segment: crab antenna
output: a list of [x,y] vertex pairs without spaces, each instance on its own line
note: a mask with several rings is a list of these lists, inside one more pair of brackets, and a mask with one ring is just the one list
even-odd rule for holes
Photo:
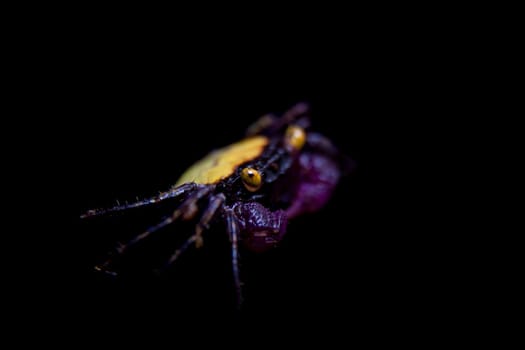
[[194,183],[187,183],[180,186],[173,188],[168,191],[159,193],[158,195],[142,200],[138,200],[135,202],[129,204],[127,203],[123,205],[118,205],[111,208],[105,208],[88,210],[84,214],[80,215],[80,219],[107,214],[133,208],[154,204],[167,199],[172,198],[178,197],[187,193],[197,188],[198,185]]

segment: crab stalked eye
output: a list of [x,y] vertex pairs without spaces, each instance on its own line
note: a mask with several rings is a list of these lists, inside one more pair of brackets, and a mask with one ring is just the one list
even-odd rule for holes
[[253,192],[257,191],[262,185],[262,179],[261,174],[257,170],[253,168],[247,167],[242,170],[241,174],[241,178],[245,187],[248,191]]
[[292,125],[287,128],[285,135],[285,146],[293,151],[297,151],[301,149],[304,145],[306,140],[306,133],[304,129],[296,125]]

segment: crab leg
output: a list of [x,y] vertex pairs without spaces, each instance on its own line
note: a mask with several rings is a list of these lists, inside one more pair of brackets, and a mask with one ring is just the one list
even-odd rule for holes
[[219,194],[210,198],[210,202],[207,208],[203,214],[200,220],[196,226],[196,232],[186,240],[180,248],[179,248],[171,255],[166,264],[165,267],[166,268],[175,262],[184,251],[189,248],[190,245],[195,242],[196,247],[198,248],[202,246],[202,233],[204,229],[208,228],[209,223],[217,211],[225,200],[225,196],[223,194]]
[[225,201],[225,196],[221,193],[218,195],[210,198],[210,202],[207,208],[203,214],[200,220],[196,226],[196,230],[195,234],[196,238],[196,247],[198,248],[202,246],[202,233],[205,229],[209,228],[209,223],[215,214],[216,212]]
[[296,122],[300,124],[305,124],[301,127],[305,127],[309,124],[304,120],[300,121],[300,117],[304,116],[308,114],[310,108],[307,103],[302,102],[297,104],[293,106],[280,118],[272,114],[268,114],[261,117],[256,122],[249,126],[246,132],[246,136],[251,136],[255,135],[262,134],[269,131],[274,131],[288,124]]
[[178,197],[194,190],[199,186],[194,183],[187,183],[180,186],[170,189],[169,191],[163,192],[155,196],[129,204],[119,205],[109,208],[94,209],[86,211],[85,213],[80,216],[81,219],[110,213],[124,210],[153,204],[162,201],[166,199]]
[[242,304],[242,294],[240,278],[239,274],[238,251],[238,243],[239,229],[237,221],[232,209],[229,208],[225,210],[227,225],[227,230],[229,234],[232,248],[232,265],[234,281],[236,292],[237,308]]
[[[185,219],[188,219],[194,216],[197,210],[197,201],[211,192],[214,188],[214,186],[204,186],[194,194],[188,197],[174,212],[170,217],[168,217],[156,225],[149,228],[142,233],[136,236],[127,242],[119,245],[116,249],[116,252],[121,255],[130,247],[145,239],[153,233],[166,226],[172,223],[181,216]],[[111,259],[108,259],[102,264],[94,268],[103,272],[109,264]]]

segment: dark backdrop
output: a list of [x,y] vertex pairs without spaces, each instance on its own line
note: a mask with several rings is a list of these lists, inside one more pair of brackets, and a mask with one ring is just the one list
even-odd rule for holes
[[[114,28],[106,28],[94,17],[82,23],[56,24],[56,34],[42,33],[41,46],[34,47],[22,39],[19,44],[32,49],[20,71],[38,70],[32,81],[17,77],[18,83],[33,89],[40,98],[24,97],[20,105],[33,107],[37,111],[15,117],[31,135],[30,147],[12,141],[6,151],[29,168],[20,187],[5,181],[5,190],[30,191],[20,195],[23,219],[4,218],[6,224],[15,221],[15,230],[6,229],[3,237],[21,239],[18,245],[4,243],[3,249],[16,257],[4,265],[18,278],[15,284],[5,284],[5,290],[15,290],[20,298],[12,309],[23,326],[32,320],[42,330],[53,318],[61,321],[51,334],[66,337],[69,329],[82,330],[88,337],[107,332],[132,340],[147,326],[154,326],[150,335],[169,334],[175,346],[184,335],[177,325],[228,325],[229,316],[240,317],[249,328],[256,319],[261,338],[288,331],[298,321],[312,331],[325,325],[341,329],[342,340],[364,329],[376,339],[398,331],[407,339],[435,326],[461,325],[461,297],[457,281],[469,276],[469,266],[457,268],[454,257],[472,250],[471,244],[457,245],[465,227],[443,224],[450,212],[460,217],[469,207],[451,196],[438,201],[435,194],[448,186],[443,178],[456,179],[460,172],[443,154],[450,142],[449,130],[456,130],[462,115],[472,115],[471,105],[452,106],[470,92],[468,69],[482,82],[484,69],[471,68],[472,57],[461,60],[461,51],[472,35],[457,36],[456,48],[448,49],[450,41],[440,36],[447,22],[430,23],[430,32],[387,11],[384,22],[375,9],[359,24],[360,11],[340,11],[340,18],[325,17],[329,24],[294,13],[283,17],[293,30],[283,30],[286,24],[240,16],[260,29],[260,34],[244,32],[244,27],[215,15],[221,25],[202,27],[171,18],[147,29],[142,16],[109,15]],[[245,302],[241,313],[235,313],[229,249],[226,235],[218,229],[206,235],[205,246],[200,250],[191,249],[166,275],[156,277],[149,268],[174,249],[181,231],[175,225],[161,232],[166,241],[153,240],[143,246],[150,253],[126,261],[127,270],[115,279],[96,273],[93,268],[118,241],[131,237],[157,221],[170,205],[130,212],[120,216],[81,221],[78,216],[87,209],[108,206],[168,189],[188,166],[214,148],[239,140],[248,125],[265,112],[282,112],[300,100],[311,103],[313,129],[323,133],[358,163],[355,172],[343,179],[329,204],[322,211],[293,220],[280,247],[262,255],[240,253]],[[462,162],[476,152],[478,143],[469,143],[469,152],[458,153]],[[469,136],[479,121],[476,115],[460,137]],[[17,154],[24,147],[37,157],[36,161]],[[240,333],[237,327],[225,332],[233,338]],[[425,14],[407,16],[426,22]],[[42,212],[51,225],[35,218]],[[130,20],[129,25],[118,24],[117,17]],[[18,174],[19,167],[5,169],[6,173]],[[44,195],[32,194],[42,189],[49,191]],[[63,16],[75,23],[76,15]]]
[[[203,59],[198,66],[185,61],[171,62],[167,58],[147,59],[145,64],[122,57],[105,60],[95,57],[77,70],[75,88],[70,93],[70,116],[78,121],[73,132],[74,144],[79,146],[72,160],[78,179],[72,193],[78,204],[72,216],[75,229],[66,242],[65,253],[75,264],[67,263],[71,290],[77,298],[73,306],[94,314],[103,324],[114,317],[139,325],[145,312],[150,322],[170,322],[194,316],[222,319],[226,315],[233,317],[318,320],[338,315],[358,320],[362,325],[395,322],[401,313],[414,320],[436,308],[428,293],[435,287],[430,277],[433,263],[427,257],[432,247],[403,220],[417,217],[404,209],[408,198],[402,184],[415,175],[408,170],[415,157],[404,152],[407,131],[408,122],[406,117],[417,114],[425,94],[418,90],[418,78],[407,77],[375,55],[364,53],[351,62],[342,57],[316,63],[296,61],[267,65],[263,63],[249,66],[243,74],[242,62],[220,62]],[[241,138],[247,125],[266,112],[281,113],[298,101],[308,101],[312,108],[312,127],[330,138],[345,153],[357,161],[354,173],[342,179],[331,202],[320,212],[291,221],[286,237],[278,248],[260,255],[241,252],[241,270],[245,300],[241,314],[234,312],[234,296],[227,236],[219,230],[208,233],[202,250],[190,249],[168,273],[160,277],[149,273],[148,265],[141,266],[142,258],[159,262],[162,254],[168,255],[176,246],[167,241],[154,241],[147,245],[149,252],[128,261],[129,270],[116,279],[94,272],[93,267],[116,242],[138,233],[158,220],[160,211],[149,208],[110,218],[98,218],[82,221],[76,218],[85,210],[143,197],[168,189],[188,166],[214,148],[226,145]],[[175,225],[162,232],[163,237],[180,234]],[[171,210],[167,204],[158,210]]]

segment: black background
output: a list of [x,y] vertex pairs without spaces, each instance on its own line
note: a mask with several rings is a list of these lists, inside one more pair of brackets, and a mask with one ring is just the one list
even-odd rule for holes
[[[342,41],[315,48],[306,41],[289,41],[293,54],[263,46],[247,51],[213,45],[208,53],[164,46],[144,41],[138,46],[107,38],[80,48],[67,66],[70,73],[64,80],[62,112],[72,120],[65,120],[67,145],[74,145],[74,155],[66,158],[71,167],[61,175],[69,181],[74,173],[75,184],[67,184],[64,204],[77,203],[68,207],[67,233],[55,241],[57,267],[46,270],[45,290],[53,290],[53,296],[70,307],[72,317],[93,317],[102,330],[124,323],[132,329],[149,324],[170,326],[191,320],[271,320],[275,322],[298,321],[316,324],[325,320],[339,325],[339,316],[364,328],[391,325],[403,319],[408,328],[416,328],[445,304],[447,291],[441,291],[439,265],[446,262],[434,259],[442,238],[434,232],[433,222],[425,222],[425,208],[418,207],[417,196],[425,196],[426,184],[419,185],[417,164],[424,156],[417,141],[425,131],[419,115],[424,112],[432,119],[439,109],[426,83],[435,78],[435,72],[426,73],[425,67],[407,65],[411,58],[397,58],[398,44],[379,35],[380,42],[353,41],[349,48]],[[78,219],[85,210],[146,197],[169,188],[187,167],[213,149],[239,140],[250,123],[267,112],[281,113],[300,100],[311,104],[312,129],[329,137],[341,150],[357,162],[355,171],[342,179],[331,202],[319,212],[292,220],[282,244],[272,251],[259,255],[241,251],[241,275],[245,300],[241,312],[235,311],[228,238],[221,230],[210,231],[201,250],[190,249],[170,271],[159,277],[150,273],[150,266],[173,251],[180,228],[174,225],[158,235],[166,238],[145,244],[145,253],[127,261],[127,269],[115,279],[96,272],[93,268],[116,243],[143,231],[171,209],[170,205],[133,211],[110,218]]]
[[[476,94],[486,86],[484,50],[467,53],[478,27],[466,23],[462,32],[435,9],[414,14],[414,8],[393,10],[376,5],[369,11],[333,9],[313,16],[280,8],[267,8],[273,16],[255,18],[245,13],[232,22],[208,9],[198,9],[186,23],[184,11],[175,12],[132,15],[98,8],[56,12],[60,20],[41,15],[42,27],[28,27],[28,40],[17,40],[21,67],[6,66],[16,77],[10,92],[30,90],[16,102],[14,121],[20,122],[28,144],[9,141],[4,152],[17,160],[14,167],[5,166],[4,173],[20,176],[22,185],[4,181],[5,190],[16,192],[16,202],[4,201],[22,212],[21,219],[6,214],[3,251],[9,257],[4,269],[16,279],[5,283],[2,291],[15,293],[4,298],[11,312],[7,323],[41,331],[54,339],[67,339],[73,330],[82,333],[77,342],[110,334],[121,340],[134,340],[143,332],[151,339],[167,335],[174,347],[181,340],[199,341],[207,337],[190,338],[179,328],[230,327],[224,334],[234,343],[246,328],[253,328],[258,340],[299,329],[298,338],[307,338],[325,326],[347,343],[360,335],[367,340],[415,339],[415,335],[433,333],[432,340],[463,331],[471,316],[483,313],[484,300],[477,305],[476,292],[464,288],[481,261],[470,256],[478,233],[465,224],[447,223],[449,217],[462,218],[471,207],[458,198],[475,177],[461,176],[461,164],[470,161],[482,142],[469,142],[481,121],[471,108],[486,105]],[[201,250],[190,249],[168,273],[160,277],[150,273],[152,265],[171,253],[184,228],[174,225],[162,232],[163,242],[153,239],[142,247],[148,252],[125,261],[127,269],[115,280],[92,269],[117,242],[141,232],[173,208],[168,205],[131,212],[119,216],[79,220],[85,210],[146,197],[169,188],[187,167],[213,149],[240,140],[246,127],[265,112],[281,113],[299,100],[311,103],[313,129],[326,135],[358,164],[355,172],[342,179],[331,201],[322,211],[293,220],[280,247],[261,255],[240,252],[245,302],[240,312],[235,311],[228,239],[221,230],[210,231]],[[484,172],[498,157],[487,157],[474,168]],[[455,148],[454,137],[465,140],[467,151]],[[462,24],[469,16],[451,10]],[[6,123],[6,137],[14,129]],[[483,185],[475,189],[484,196]]]
[[[283,76],[270,82],[255,76],[246,81],[230,81],[227,72],[216,77],[198,75],[182,82],[173,77],[173,89],[167,84],[156,86],[159,79],[148,76],[132,79],[122,74],[100,77],[101,85],[81,98],[85,104],[77,107],[83,115],[79,171],[79,214],[87,209],[145,197],[167,189],[188,166],[214,148],[226,145],[241,138],[247,125],[266,112],[282,112],[298,101],[307,101],[312,105],[312,128],[330,137],[337,146],[356,161],[357,166],[354,172],[342,179],[332,201],[322,211],[293,220],[282,244],[273,251],[259,255],[241,252],[241,268],[245,301],[240,315],[235,313],[228,241],[224,232],[217,230],[208,233],[204,249],[197,251],[192,249],[161,279],[150,274],[136,261],[128,262],[135,267],[115,280],[96,273],[92,268],[116,242],[139,233],[162,216],[155,209],[138,210],[112,218],[96,218],[80,222],[73,251],[79,253],[81,269],[75,276],[89,292],[84,301],[95,304],[102,317],[116,306],[119,312],[145,311],[167,316],[193,314],[219,315],[232,314],[238,317],[291,317],[356,313],[371,322],[377,312],[383,315],[413,308],[423,287],[416,282],[425,276],[413,258],[421,253],[407,227],[397,225],[403,197],[391,197],[399,185],[396,181],[407,159],[399,153],[394,163],[388,156],[394,151],[390,116],[392,103],[367,76],[354,81],[345,78],[345,83],[312,79],[310,70],[306,69],[293,76]],[[166,256],[177,247],[164,241],[156,248],[152,242],[144,259],[161,252]],[[175,225],[161,235],[179,234]]]

